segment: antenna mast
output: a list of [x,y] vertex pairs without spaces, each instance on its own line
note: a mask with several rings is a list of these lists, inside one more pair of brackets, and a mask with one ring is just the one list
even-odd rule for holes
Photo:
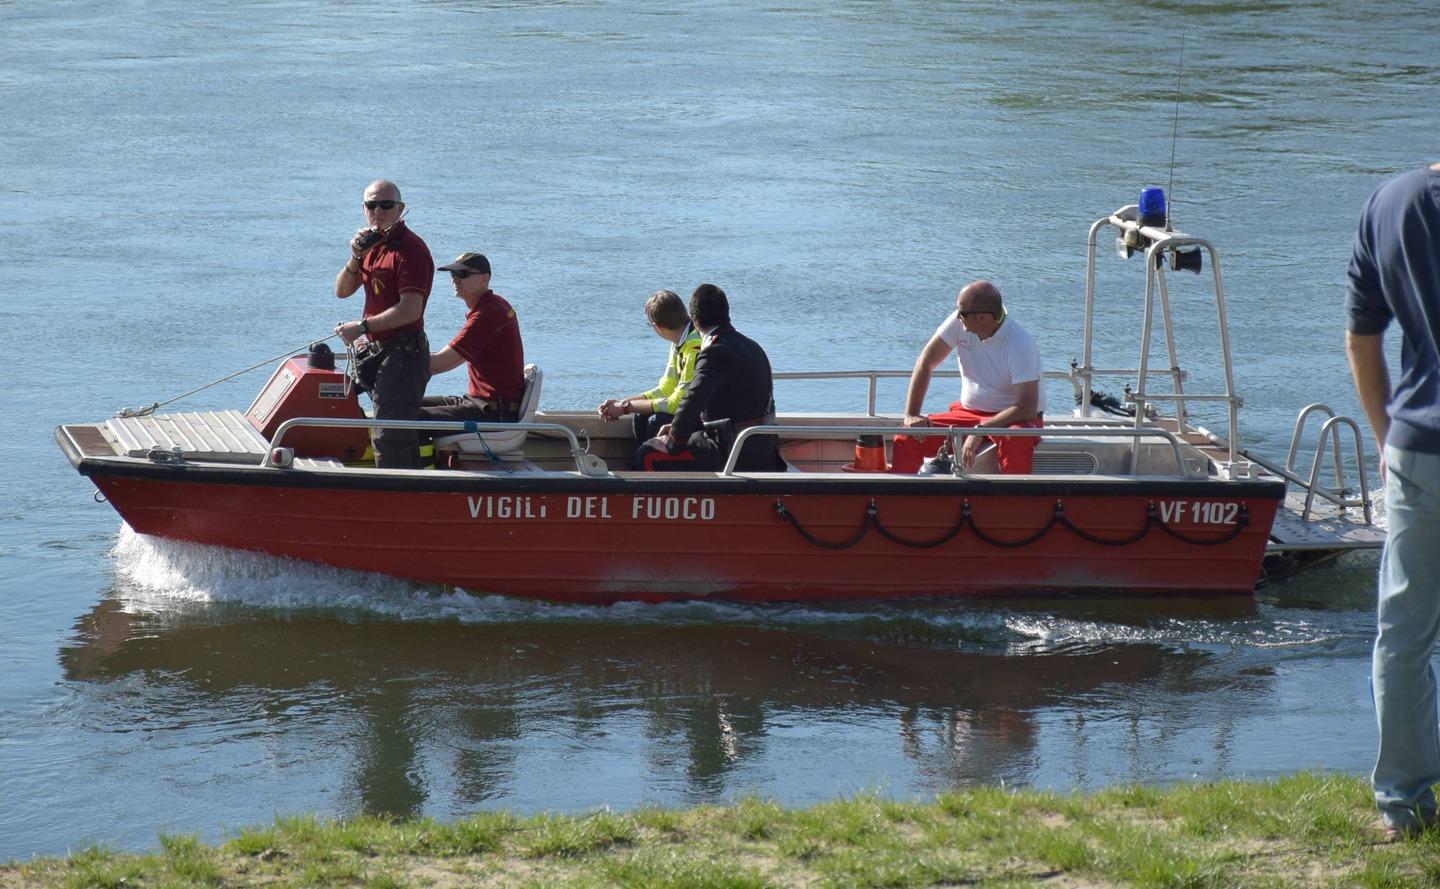
[[1177,84],[1172,135],[1172,151],[1170,161],[1169,177],[1166,190],[1167,199],[1166,204],[1166,227],[1169,228],[1170,208],[1174,206],[1173,178],[1175,159],[1176,144],[1178,140],[1178,117],[1180,108],[1181,90],[1183,79],[1183,60],[1185,33],[1182,27],[1181,35],[1179,61],[1177,69]]

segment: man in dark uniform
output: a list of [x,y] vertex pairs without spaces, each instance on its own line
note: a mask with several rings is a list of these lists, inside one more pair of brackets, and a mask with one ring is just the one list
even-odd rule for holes
[[[734,435],[751,426],[774,423],[773,379],[770,364],[763,348],[731,326],[727,296],[716,284],[700,284],[689,301],[691,322],[704,338],[696,365],[695,374],[675,414],[674,420],[637,450],[636,466],[649,471],[715,471],[724,467]],[[776,436],[761,435],[750,438],[737,463],[738,471],[783,471]]]
[[[397,185],[384,179],[369,184],[362,197],[368,226],[359,230],[350,243],[351,257],[336,278],[335,295],[343,300],[364,285],[365,303],[362,321],[340,322],[335,331],[348,346],[364,335],[378,352],[360,378],[373,399],[376,419],[413,420],[417,416],[430,374],[430,354],[423,327],[423,314],[433,281],[434,265],[427,245],[400,220],[405,207]],[[373,435],[377,466],[384,468],[417,468],[421,466],[416,431],[382,428]]]

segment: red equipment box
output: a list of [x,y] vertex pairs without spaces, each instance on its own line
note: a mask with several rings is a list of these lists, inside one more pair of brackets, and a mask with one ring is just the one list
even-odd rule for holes
[[[275,372],[245,414],[247,420],[269,441],[282,421],[298,417],[310,417],[332,419],[364,419],[358,399],[358,390],[353,389],[346,395],[344,374],[331,369],[322,369],[308,366],[306,355],[290,357]],[[332,458],[347,462],[359,461],[369,445],[369,431],[362,428],[301,427],[287,432],[281,444],[292,449],[298,457]]]

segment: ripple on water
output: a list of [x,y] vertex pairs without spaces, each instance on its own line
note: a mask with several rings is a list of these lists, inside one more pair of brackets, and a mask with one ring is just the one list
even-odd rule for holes
[[1085,654],[1125,645],[1210,649],[1264,649],[1324,647],[1369,630],[1323,613],[1354,608],[1356,602],[1374,595],[1362,581],[1373,575],[1373,557],[1356,556],[1266,589],[1263,598],[1233,597],[1215,600],[1105,598],[917,600],[900,602],[766,605],[712,601],[579,605],[472,593],[276,557],[148,537],[123,525],[113,551],[120,582],[117,595],[126,611],[177,617],[229,606],[267,610],[328,612],[356,618],[469,624],[616,623],[639,626],[732,625],[820,634],[890,645],[1036,656]]

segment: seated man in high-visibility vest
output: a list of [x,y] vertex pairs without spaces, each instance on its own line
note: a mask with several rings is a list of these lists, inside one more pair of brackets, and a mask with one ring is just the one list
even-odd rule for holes
[[614,421],[627,414],[631,415],[635,439],[638,444],[656,436],[661,428],[672,421],[682,399],[695,374],[696,364],[702,343],[700,334],[691,323],[686,307],[678,294],[668,290],[659,290],[652,294],[644,309],[654,331],[671,344],[666,368],[655,387],[639,395],[621,399],[608,399],[599,406],[599,416],[607,422]]
[[[904,423],[905,427],[935,426],[993,428],[1041,428],[1044,406],[1040,352],[1029,332],[1006,314],[999,290],[990,281],[976,280],[958,291],[956,312],[949,315],[932,336],[914,365],[907,392]],[[960,400],[952,404],[948,411],[927,416],[920,414],[934,369],[954,350],[962,377]],[[939,435],[916,437],[900,435],[893,441],[892,473],[915,473],[925,457],[934,456],[947,437]],[[1029,436],[994,436],[1002,473],[1030,473],[1033,463],[1033,452],[1040,439]],[[970,469],[986,435],[967,435],[958,457],[962,466]]]

